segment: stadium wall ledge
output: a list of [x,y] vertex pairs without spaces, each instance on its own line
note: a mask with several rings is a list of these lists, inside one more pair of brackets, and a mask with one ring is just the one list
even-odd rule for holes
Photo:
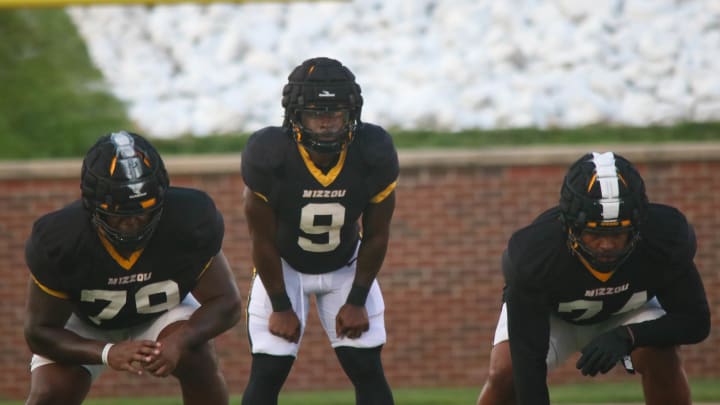
[[[583,154],[590,151],[613,151],[623,155],[635,163],[720,161],[720,143],[692,143],[560,145],[516,147],[497,147],[478,149],[447,149],[399,150],[400,168],[461,167],[537,166],[544,165],[570,164]],[[80,177],[81,159],[46,159],[48,160],[0,161],[0,179],[69,179]],[[240,154],[205,154],[201,155],[171,155],[164,157],[168,171],[174,175],[193,175],[233,173],[240,170]]]

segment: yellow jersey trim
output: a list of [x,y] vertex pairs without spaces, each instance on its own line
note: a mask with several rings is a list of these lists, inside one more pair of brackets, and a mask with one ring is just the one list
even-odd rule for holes
[[394,181],[387,187],[382,191],[374,196],[370,201],[372,203],[379,203],[385,200],[387,197],[389,195],[394,191],[397,185],[397,181]]
[[107,239],[102,233],[98,233],[99,236],[102,243],[106,250],[110,255],[123,269],[128,270],[135,264],[143,252],[144,248],[133,252],[127,259],[123,257]]
[[341,152],[337,163],[326,175],[315,165],[310,156],[308,151],[301,145],[297,143],[297,147],[306,167],[316,180],[325,187],[329,185],[336,179],[343,167],[347,154],[347,148],[344,148]]
[[198,280],[203,276],[206,271],[214,261],[214,257],[212,257],[206,264],[201,271],[197,277],[196,280]]
[[64,299],[69,299],[69,295],[65,293],[60,291],[54,290],[44,285],[36,278],[31,273],[31,277],[34,283],[43,291],[48,294],[57,298]]
[[592,267],[582,255],[578,254],[576,255],[581,262],[592,275],[597,279],[603,282],[607,282],[612,276],[616,270],[608,273],[603,273],[596,270]]

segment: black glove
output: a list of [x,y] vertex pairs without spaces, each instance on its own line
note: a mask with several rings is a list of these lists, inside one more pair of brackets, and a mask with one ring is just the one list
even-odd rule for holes
[[599,372],[605,374],[615,366],[621,359],[632,351],[633,347],[633,338],[626,326],[621,326],[597,336],[581,350],[582,354],[576,364],[576,368],[581,370],[583,375],[595,376]]

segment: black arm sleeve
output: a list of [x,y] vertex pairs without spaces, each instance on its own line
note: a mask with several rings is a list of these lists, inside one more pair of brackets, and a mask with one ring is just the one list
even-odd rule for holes
[[690,225],[683,221],[682,231],[672,234],[681,241],[670,245],[666,250],[670,253],[669,260],[672,264],[672,271],[663,280],[662,284],[657,293],[657,298],[667,314],[660,318],[629,326],[635,336],[635,346],[668,346],[697,343],[703,340],[710,334],[710,312],[703,284],[694,262],[697,245],[694,228]]
[[657,319],[636,324],[629,325],[635,337],[635,346],[666,346],[697,343],[703,340],[710,334],[710,312],[702,281],[694,264],[689,262],[687,271],[682,272],[682,276],[674,280],[657,294],[657,298],[667,314]]
[[550,328],[549,324],[550,308],[547,298],[540,289],[527,287],[527,284],[512,278],[514,273],[507,251],[503,256],[503,271],[506,277],[507,287],[505,294],[507,309],[509,340],[511,354],[514,385],[517,403],[526,404],[549,405],[549,394],[547,384],[547,368],[546,359],[548,351]]

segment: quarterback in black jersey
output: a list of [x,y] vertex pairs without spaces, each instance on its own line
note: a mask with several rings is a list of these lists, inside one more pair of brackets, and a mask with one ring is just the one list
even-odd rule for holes
[[85,156],[81,174],[81,199],[36,220],[26,247],[26,262],[31,272],[25,326],[26,341],[34,354],[31,363],[31,387],[27,404],[81,404],[104,365],[116,370],[162,377],[172,375],[179,379],[185,405],[228,404],[228,395],[224,380],[218,369],[210,340],[234,325],[240,318],[240,297],[227,261],[221,249],[224,232],[223,218],[210,197],[199,190],[171,187],[161,157],[150,143],[139,135],[121,131],[102,136]]
[[376,279],[387,249],[390,224],[395,204],[395,187],[399,170],[397,154],[389,134],[380,127],[359,121],[362,104],[360,88],[350,70],[334,59],[320,57],[307,60],[293,70],[283,91],[282,105],[285,109],[285,119],[282,127],[267,127],[252,134],[242,155],[242,175],[246,185],[244,206],[252,241],[252,254],[256,271],[248,306],[248,330],[253,358],[251,374],[241,402],[245,405],[276,405],[279,393],[292,367],[305,326],[311,295],[315,295],[321,321],[342,366],[355,388],[357,404],[393,405],[393,398],[382,368],[381,349],[386,340],[383,299]]
[[489,376],[477,404],[548,404],[547,371],[557,366],[579,350],[581,354],[576,366],[584,376],[607,372],[622,361],[628,371],[640,373],[647,405],[667,404],[682,405],[691,403],[689,386],[679,358],[678,345],[698,343],[709,335],[710,315],[703,285],[694,262],[696,243],[693,228],[676,208],[648,202],[643,180],[632,164],[620,155],[608,152],[586,154],[571,166],[564,179],[559,206],[546,210],[532,224],[513,233],[501,263],[505,278],[504,302],[491,353]]

